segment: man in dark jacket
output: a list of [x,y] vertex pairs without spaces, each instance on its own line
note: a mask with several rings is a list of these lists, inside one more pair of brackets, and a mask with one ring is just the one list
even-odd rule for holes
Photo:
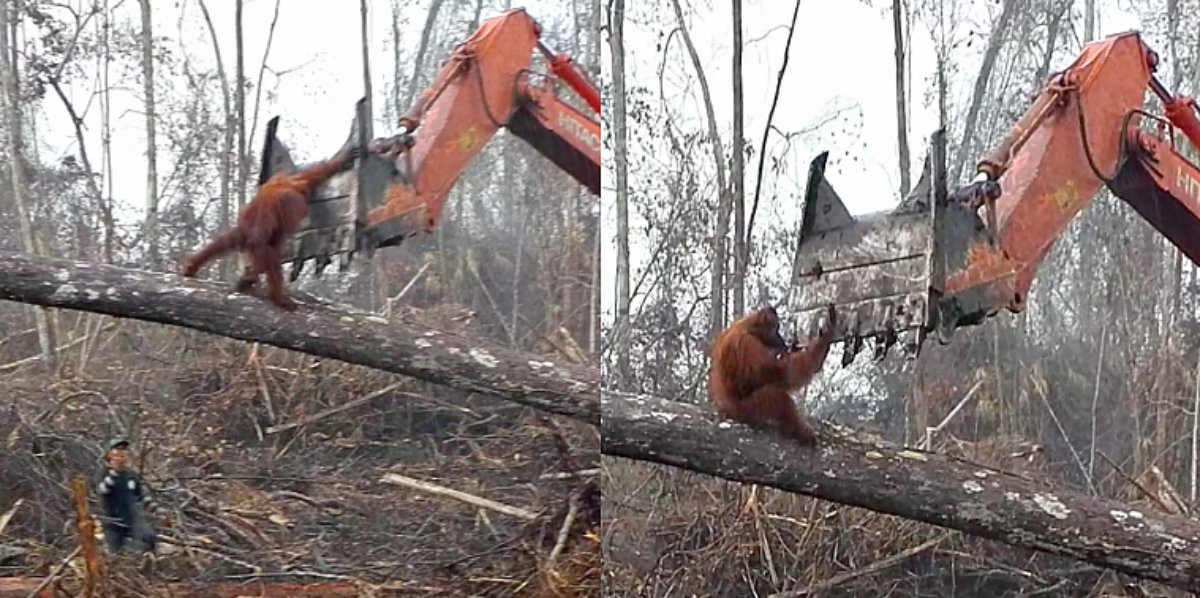
[[110,442],[105,453],[105,469],[99,473],[95,486],[100,495],[104,513],[103,522],[104,531],[109,550],[113,554],[118,553],[129,539],[141,541],[143,551],[153,552],[156,542],[155,534],[145,521],[142,510],[153,511],[154,505],[139,476],[130,467],[129,444],[127,440],[119,438]]

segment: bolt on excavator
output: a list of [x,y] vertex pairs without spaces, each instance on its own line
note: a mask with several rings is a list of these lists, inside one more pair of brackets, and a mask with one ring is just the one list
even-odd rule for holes
[[[567,55],[556,53],[540,39],[541,26],[522,9],[515,9],[483,22],[471,36],[452,51],[433,83],[399,121],[400,133],[386,139],[374,139],[367,99],[359,100],[346,147],[355,144],[362,150],[353,167],[336,175],[315,190],[308,201],[308,214],[293,238],[283,262],[292,262],[290,280],[296,280],[310,259],[318,276],[336,258],[341,272],[347,269],[356,252],[371,257],[379,247],[399,245],[404,239],[436,228],[444,203],[460,175],[501,127],[521,138],[595,195],[600,195],[600,94]],[[258,183],[261,187],[274,173],[297,170],[288,149],[276,136],[280,117],[274,117],[267,125]],[[550,73],[538,73],[531,68],[535,48],[545,57]],[[559,81],[577,94],[576,106],[559,96]]]
[[[853,217],[824,175],[827,151],[811,162],[788,303],[793,333],[833,305],[838,315],[832,335],[844,344],[843,365],[850,364],[865,343],[873,341],[877,360],[899,341],[914,358],[929,333],[946,344],[956,328],[977,325],[1003,308],[1021,312],[1038,267],[1071,220],[1089,204],[1103,186],[1134,209],[1195,263],[1200,263],[1200,167],[1184,154],[1200,148],[1200,120],[1194,99],[1172,94],[1154,75],[1159,59],[1135,30],[1113,35],[1088,45],[1068,68],[1050,77],[1029,108],[997,147],[978,162],[973,182],[948,191],[944,131],[934,132],[920,181],[894,210]],[[1142,109],[1147,87],[1163,103],[1165,118]]]

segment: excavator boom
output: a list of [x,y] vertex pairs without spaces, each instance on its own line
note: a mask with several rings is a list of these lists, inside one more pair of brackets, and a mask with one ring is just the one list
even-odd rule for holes
[[[459,177],[500,129],[507,128],[593,193],[599,196],[600,158],[599,93],[567,56],[555,53],[540,38],[541,26],[520,8],[485,21],[467,40],[455,48],[431,85],[400,120],[400,133],[387,139],[372,141],[371,120],[365,101],[360,101],[347,144],[357,144],[365,150],[355,167],[332,178],[309,198],[309,215],[294,239],[290,256],[293,281],[309,259],[314,260],[317,274],[336,257],[343,270],[357,251],[371,255],[377,247],[396,245],[413,235],[434,230],[446,199]],[[275,172],[294,169],[286,147],[276,138],[277,118],[268,124],[260,183]],[[557,94],[560,80],[582,98],[583,109],[577,108]],[[545,56],[551,74],[538,73],[531,69],[535,49]]]
[[[1070,222],[1105,185],[1137,211],[1193,260],[1200,264],[1200,169],[1179,151],[1181,142],[1200,147],[1200,125],[1192,99],[1174,96],[1152,76],[1158,58],[1133,31],[1089,44],[1066,70],[1053,76],[1003,141],[978,163],[976,182],[946,191],[945,144],[941,132],[935,133],[920,182],[894,211],[852,217],[824,176],[824,154],[813,161],[793,271],[789,312],[795,316],[794,328],[832,304],[840,310],[835,339],[845,341],[844,363],[850,362],[866,340],[876,340],[877,356],[902,339],[914,355],[930,332],[946,343],[955,328],[977,324],[1002,309],[1021,311],[1040,263]],[[1147,86],[1163,101],[1167,119],[1142,110]]]

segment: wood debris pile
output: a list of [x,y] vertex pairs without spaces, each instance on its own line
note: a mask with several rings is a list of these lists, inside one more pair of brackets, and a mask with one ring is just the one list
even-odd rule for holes
[[[159,537],[158,557],[149,571],[131,554],[108,560],[98,528],[95,539],[115,595],[153,596],[187,587],[189,595],[257,595],[260,591],[302,596],[310,584],[328,596],[388,595],[425,588],[451,595],[581,595],[598,592],[599,546],[598,433],[585,423],[548,419],[526,407],[362,368],[276,349],[125,321],[107,333],[108,351],[92,354],[87,376],[70,374],[70,358],[53,384],[36,367],[22,366],[0,376],[12,399],[0,424],[5,459],[0,459],[0,485],[7,488],[0,512],[22,500],[0,532],[0,596],[25,595],[49,576],[63,595],[81,595],[82,586],[69,481],[73,475],[92,475],[99,467],[99,446],[117,433],[133,440],[134,464],[163,508],[151,521]],[[530,518],[517,517],[452,496],[383,482],[389,472],[532,514]],[[92,495],[87,506],[94,517],[99,508]]]

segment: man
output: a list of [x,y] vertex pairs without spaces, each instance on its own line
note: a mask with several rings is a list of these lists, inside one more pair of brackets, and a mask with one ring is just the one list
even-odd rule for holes
[[141,541],[143,552],[153,552],[157,540],[153,531],[145,522],[142,510],[153,511],[154,505],[139,476],[130,469],[129,442],[121,437],[109,442],[104,458],[106,468],[98,475],[99,481],[95,485],[101,497],[104,512],[103,525],[106,540],[110,553],[117,554],[129,539]]

